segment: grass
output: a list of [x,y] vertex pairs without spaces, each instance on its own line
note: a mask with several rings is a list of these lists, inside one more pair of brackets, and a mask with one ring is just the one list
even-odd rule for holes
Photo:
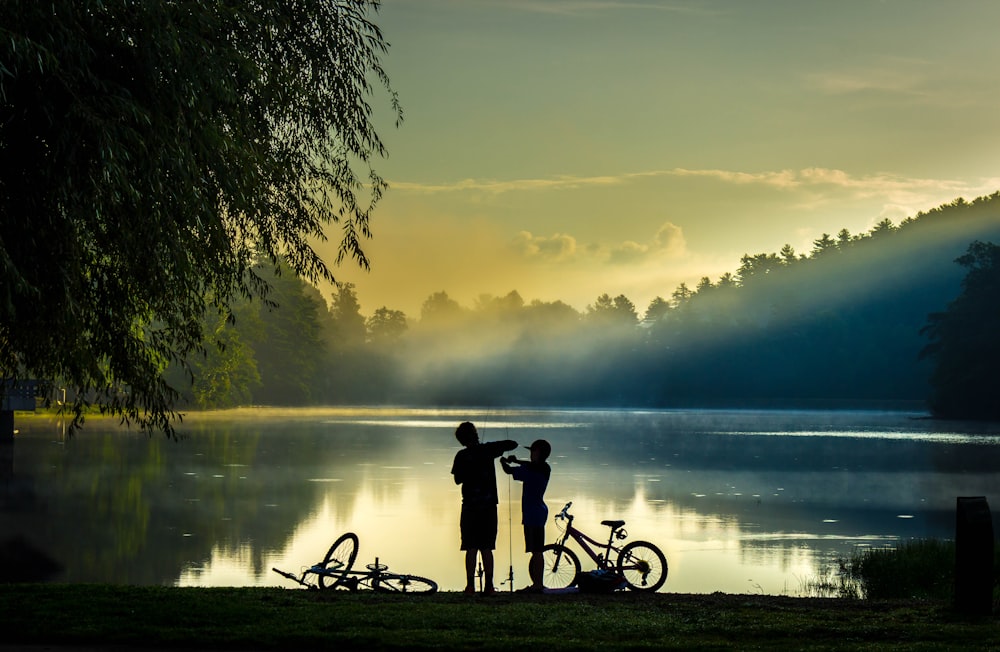
[[793,650],[924,650],[946,648],[954,650],[1000,648],[1000,630],[996,618],[959,617],[946,603],[934,601],[867,601],[833,598],[798,598],[751,595],[699,595],[619,593],[605,596],[500,594],[489,598],[448,592],[425,596],[387,596],[368,592],[316,591],[270,588],[194,588],[45,584],[0,584],[0,609],[4,625],[4,645],[61,645],[161,649],[241,650],[310,649],[386,650],[407,649],[686,650],[690,649]]
[[[955,570],[955,541],[928,539],[917,539],[900,543],[897,547],[868,549],[854,554],[850,559],[840,561],[836,594],[845,597],[857,597],[871,599],[928,599],[949,603],[954,600]],[[995,546],[993,568],[994,604],[1000,599],[996,589],[1000,584],[1000,546]]]
[[841,576],[845,584],[843,595],[855,590],[859,597],[875,599],[922,598],[950,601],[953,595],[955,549],[953,542],[934,540],[915,540],[901,543],[897,548],[879,549],[869,549],[856,554],[849,560],[841,562]]

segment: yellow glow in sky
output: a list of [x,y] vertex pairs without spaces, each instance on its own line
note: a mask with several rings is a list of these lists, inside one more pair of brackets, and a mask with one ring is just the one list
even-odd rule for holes
[[[470,308],[480,294],[504,295],[516,289],[525,300],[564,301],[582,311],[602,293],[627,295],[642,313],[654,296],[668,297],[678,284],[735,271],[743,253],[777,252],[786,242],[804,254],[823,233],[864,232],[884,218],[898,221],[961,196],[970,199],[1000,190],[1000,132],[995,117],[1000,101],[1000,42],[993,34],[1000,18],[1000,4],[992,0],[846,0],[842,2],[711,0],[386,0],[376,20],[392,47],[383,61],[406,111],[404,123],[396,130],[387,110],[378,125],[390,157],[375,164],[391,188],[373,216],[370,273],[346,266],[336,271],[339,280],[354,283],[365,315],[384,305],[418,318],[421,302],[440,290]],[[319,247],[333,261],[334,243]]]

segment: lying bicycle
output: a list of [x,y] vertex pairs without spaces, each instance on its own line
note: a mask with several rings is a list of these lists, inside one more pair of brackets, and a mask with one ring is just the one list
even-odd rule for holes
[[668,573],[667,561],[663,553],[657,546],[645,541],[633,541],[622,546],[616,545],[614,541],[627,539],[624,520],[603,520],[601,524],[610,527],[610,533],[607,543],[601,543],[573,526],[573,516],[568,512],[573,502],[568,502],[555,518],[556,522],[565,521],[566,527],[561,537],[554,543],[546,545],[543,549],[543,584],[546,589],[565,589],[576,583],[581,570],[581,563],[576,553],[565,545],[570,536],[594,562],[599,570],[612,572],[623,578],[628,588],[637,591],[654,592],[664,584]]
[[355,533],[349,532],[340,536],[330,547],[323,560],[303,570],[300,576],[272,567],[274,572],[309,589],[329,589],[338,588],[354,591],[364,588],[378,592],[430,594],[436,592],[438,588],[436,582],[427,578],[410,574],[389,572],[387,565],[379,563],[377,556],[374,563],[366,565],[366,571],[352,570],[358,551],[359,540]]

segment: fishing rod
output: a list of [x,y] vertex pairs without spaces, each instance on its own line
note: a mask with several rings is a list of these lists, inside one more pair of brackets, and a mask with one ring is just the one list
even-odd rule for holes
[[[512,496],[511,492],[512,482],[512,478],[511,474],[506,473],[508,484],[508,552],[509,570],[507,582],[509,586],[509,591],[513,593],[514,589],[513,555],[512,550]],[[509,440],[509,427],[505,421],[504,429],[505,431],[505,438]]]
[[[506,473],[508,482],[508,499],[507,503],[508,509],[508,555],[509,567],[508,576],[506,582],[508,584],[510,593],[514,591],[513,551],[512,538],[512,482],[511,475]],[[504,427],[505,433],[505,438],[509,440],[509,426],[505,423]],[[484,419],[488,420],[490,410],[488,407]],[[484,422],[484,432],[486,430]]]
[[511,490],[511,486],[512,482],[510,474],[506,474],[508,481],[508,549],[509,569],[508,582],[510,591],[514,592],[514,576],[512,558],[512,513]]

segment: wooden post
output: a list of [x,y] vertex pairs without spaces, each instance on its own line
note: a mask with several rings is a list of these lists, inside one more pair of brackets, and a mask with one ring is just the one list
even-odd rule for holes
[[12,442],[14,438],[14,414],[13,410],[0,409],[0,443],[8,442]]
[[992,614],[993,592],[993,579],[994,535],[991,516],[986,497],[957,497],[955,548],[955,606],[958,611],[968,615],[988,616]]

